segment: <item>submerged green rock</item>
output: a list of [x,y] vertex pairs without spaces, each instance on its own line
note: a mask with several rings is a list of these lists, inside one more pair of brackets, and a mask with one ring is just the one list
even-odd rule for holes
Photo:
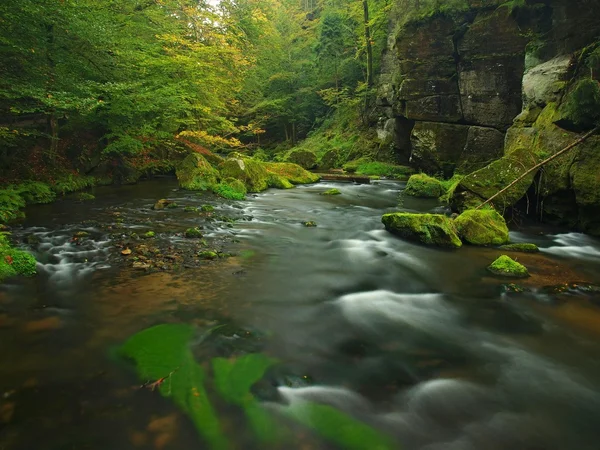
[[442,183],[438,180],[425,174],[413,174],[408,181],[404,193],[411,196],[426,198],[439,198],[445,191]]
[[455,223],[458,233],[462,240],[470,244],[477,245],[500,245],[509,242],[509,233],[508,228],[504,219],[498,212],[492,209],[482,209],[478,210],[469,210],[465,211],[455,219]]
[[457,248],[461,247],[462,243],[457,234],[455,226],[452,220],[445,215],[433,214],[395,213],[389,213],[382,216],[382,221],[388,231],[401,237],[426,244],[444,247]]
[[185,230],[184,235],[187,238],[202,238],[203,236],[201,230],[197,227],[193,228],[189,228]]
[[518,243],[514,244],[503,245],[498,248],[505,251],[511,251],[527,253],[535,253],[540,251],[537,245],[530,243]]
[[207,190],[217,183],[218,173],[203,156],[197,153],[192,153],[185,158],[177,167],[176,174],[180,187],[189,190]]
[[330,195],[328,196],[336,195],[340,195],[342,194],[340,190],[336,188],[331,188],[333,189],[329,189],[319,194],[322,195]]
[[496,275],[508,277],[522,278],[529,277],[528,271],[526,267],[510,258],[510,257],[506,255],[502,255],[493,262],[487,269],[492,273]]

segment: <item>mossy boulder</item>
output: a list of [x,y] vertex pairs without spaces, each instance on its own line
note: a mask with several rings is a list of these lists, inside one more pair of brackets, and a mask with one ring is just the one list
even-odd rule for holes
[[218,254],[214,251],[209,250],[205,250],[198,253],[198,257],[202,259],[211,260],[217,259],[218,258]]
[[461,247],[462,243],[458,235],[453,221],[448,217],[444,215],[434,214],[425,214],[403,213],[391,213],[383,215],[382,220],[386,230],[403,238],[419,242],[430,245],[434,245],[442,247],[457,248]]
[[187,238],[202,238],[203,236],[202,231],[197,227],[193,228],[189,228],[185,230],[184,235]]
[[409,179],[406,185],[404,192],[407,195],[425,198],[437,198],[443,195],[445,191],[442,183],[438,180],[425,174],[414,174]]
[[247,158],[229,158],[219,165],[220,174],[224,178],[233,178],[241,181],[245,186],[248,192],[260,192],[265,190],[269,187],[268,183],[269,175],[263,163]]
[[298,165],[305,169],[314,169],[317,165],[317,158],[316,154],[311,151],[307,150],[294,150],[289,153],[286,159],[287,161]]
[[501,245],[509,242],[509,233],[508,228],[504,219],[498,212],[492,209],[482,209],[478,210],[467,210],[457,217],[454,222],[459,235],[464,242],[475,245]]
[[540,251],[537,245],[530,243],[516,243],[512,244],[504,245],[500,246],[499,249],[505,251],[510,251],[526,253],[536,253]]
[[342,194],[340,190],[336,188],[332,188],[320,193],[320,195],[328,195],[326,196],[340,195]]
[[339,167],[340,153],[337,149],[333,149],[327,151],[321,158],[319,162],[318,166],[320,170],[329,170],[336,167]]
[[269,173],[268,179],[268,183],[269,187],[271,187],[279,189],[289,189],[294,187],[295,186],[284,177],[280,175],[272,173]]
[[[221,197],[233,200],[242,200],[245,198],[247,191],[245,184],[241,181],[234,178],[227,178],[216,185],[212,187],[213,192]],[[207,211],[212,211],[214,209],[204,209],[204,206],[211,206],[209,205],[204,205],[202,210],[206,212]]]
[[529,277],[529,273],[526,267],[506,255],[503,255],[498,258],[489,266],[488,266],[487,270],[494,274],[499,276],[520,278],[524,278]]
[[319,176],[308,171],[296,164],[290,163],[262,163],[268,172],[283,177],[293,184],[308,184],[317,182],[319,180]]
[[189,190],[207,190],[217,183],[218,173],[203,156],[197,153],[194,153],[187,156],[177,167],[176,174],[180,187]]

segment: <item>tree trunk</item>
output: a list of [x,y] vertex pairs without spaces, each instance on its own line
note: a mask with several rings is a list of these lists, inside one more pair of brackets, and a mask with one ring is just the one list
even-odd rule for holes
[[[54,47],[54,24],[50,24],[46,26],[46,42],[47,46],[46,51],[46,58],[48,66],[48,76],[46,86],[47,95],[50,99],[52,90],[55,80],[55,63],[52,55]],[[49,160],[53,159],[58,147],[58,121],[55,108],[50,108],[47,114],[47,131],[50,136]]]
[[363,0],[364,23],[365,33],[366,48],[367,58],[367,86],[372,88],[373,82],[373,60],[371,40],[371,36],[369,24],[369,17],[368,0]]

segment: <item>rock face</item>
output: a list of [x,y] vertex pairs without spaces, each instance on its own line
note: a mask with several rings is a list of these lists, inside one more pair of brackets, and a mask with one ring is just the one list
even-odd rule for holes
[[[378,135],[382,145],[391,145],[396,151],[398,161],[408,161],[425,173],[449,177],[456,172],[466,176],[456,189],[452,202],[454,209],[460,211],[481,203],[527,170],[575,140],[600,120],[600,21],[589,12],[600,10],[600,0],[526,0],[522,2],[501,0],[436,2],[412,0],[396,0],[378,87]],[[527,210],[551,221],[600,235],[600,137],[594,137],[585,144],[539,171],[535,171],[493,204],[501,210],[518,205],[526,194],[535,206]]]
[[509,242],[509,231],[503,217],[497,211],[490,209],[481,209],[479,210],[470,210],[463,212],[460,216],[455,219],[455,225],[459,235],[463,241],[473,245],[501,245]]
[[382,216],[382,222],[387,230],[403,238],[419,242],[425,244],[451,248],[458,248],[463,245],[457,234],[453,221],[445,215],[433,214],[390,213]]

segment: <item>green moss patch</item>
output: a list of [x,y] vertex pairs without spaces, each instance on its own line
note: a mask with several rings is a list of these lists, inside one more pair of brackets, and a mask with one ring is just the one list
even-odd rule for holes
[[304,169],[297,164],[289,163],[262,163],[268,172],[283,177],[293,184],[308,184],[317,182],[319,180],[319,176]]
[[294,187],[294,185],[284,177],[280,175],[272,173],[269,173],[268,178],[268,183],[269,187],[280,189],[290,189]]
[[[216,185],[211,188],[213,192],[221,197],[228,199],[235,200],[243,200],[245,197],[247,192],[245,184],[241,181],[233,178],[229,178]],[[204,209],[204,206],[202,211],[211,211],[213,210]]]
[[435,178],[429,176],[425,174],[415,174],[410,177],[405,188],[404,193],[411,196],[426,198],[439,198],[444,192],[444,188],[441,182]]
[[260,192],[266,190],[269,186],[268,181],[269,175],[263,163],[246,158],[230,158],[219,165],[220,174],[224,178],[233,178],[241,181],[245,186],[248,192]]
[[530,243],[518,243],[515,244],[502,245],[499,249],[506,251],[510,251],[528,253],[535,253],[540,251],[537,245]]
[[298,165],[305,169],[314,169],[317,165],[317,155],[313,152],[309,150],[297,149],[290,152],[286,158],[287,162],[293,163]]
[[217,183],[218,173],[203,156],[197,153],[194,153],[187,156],[177,167],[176,174],[180,187],[189,190],[207,190]]
[[340,190],[336,188],[332,188],[320,193],[320,195],[326,195],[330,196],[335,195],[340,195],[342,194]]
[[184,235],[187,238],[202,238],[203,236],[202,231],[197,227],[193,228],[189,228],[185,230]]
[[0,281],[6,278],[17,275],[32,276],[36,274],[36,260],[32,255],[24,251],[16,249],[11,246],[7,236],[5,233],[0,233]]
[[382,220],[386,230],[403,238],[419,242],[430,245],[453,248],[458,248],[462,246],[462,242],[458,236],[453,221],[445,215],[429,214],[397,213],[391,213],[383,215]]
[[376,161],[371,161],[369,162],[362,162],[356,166],[355,173],[362,175],[375,176],[393,178],[405,178],[411,175],[414,171],[411,167],[396,165],[388,163]]
[[526,267],[507,256],[508,255],[503,255],[498,258],[489,266],[488,266],[487,270],[494,274],[499,276],[521,278],[529,277],[529,273]]
[[459,235],[464,242],[475,245],[501,245],[509,242],[509,232],[504,218],[496,211],[492,209],[481,209],[479,210],[467,210],[457,217],[454,222]]

